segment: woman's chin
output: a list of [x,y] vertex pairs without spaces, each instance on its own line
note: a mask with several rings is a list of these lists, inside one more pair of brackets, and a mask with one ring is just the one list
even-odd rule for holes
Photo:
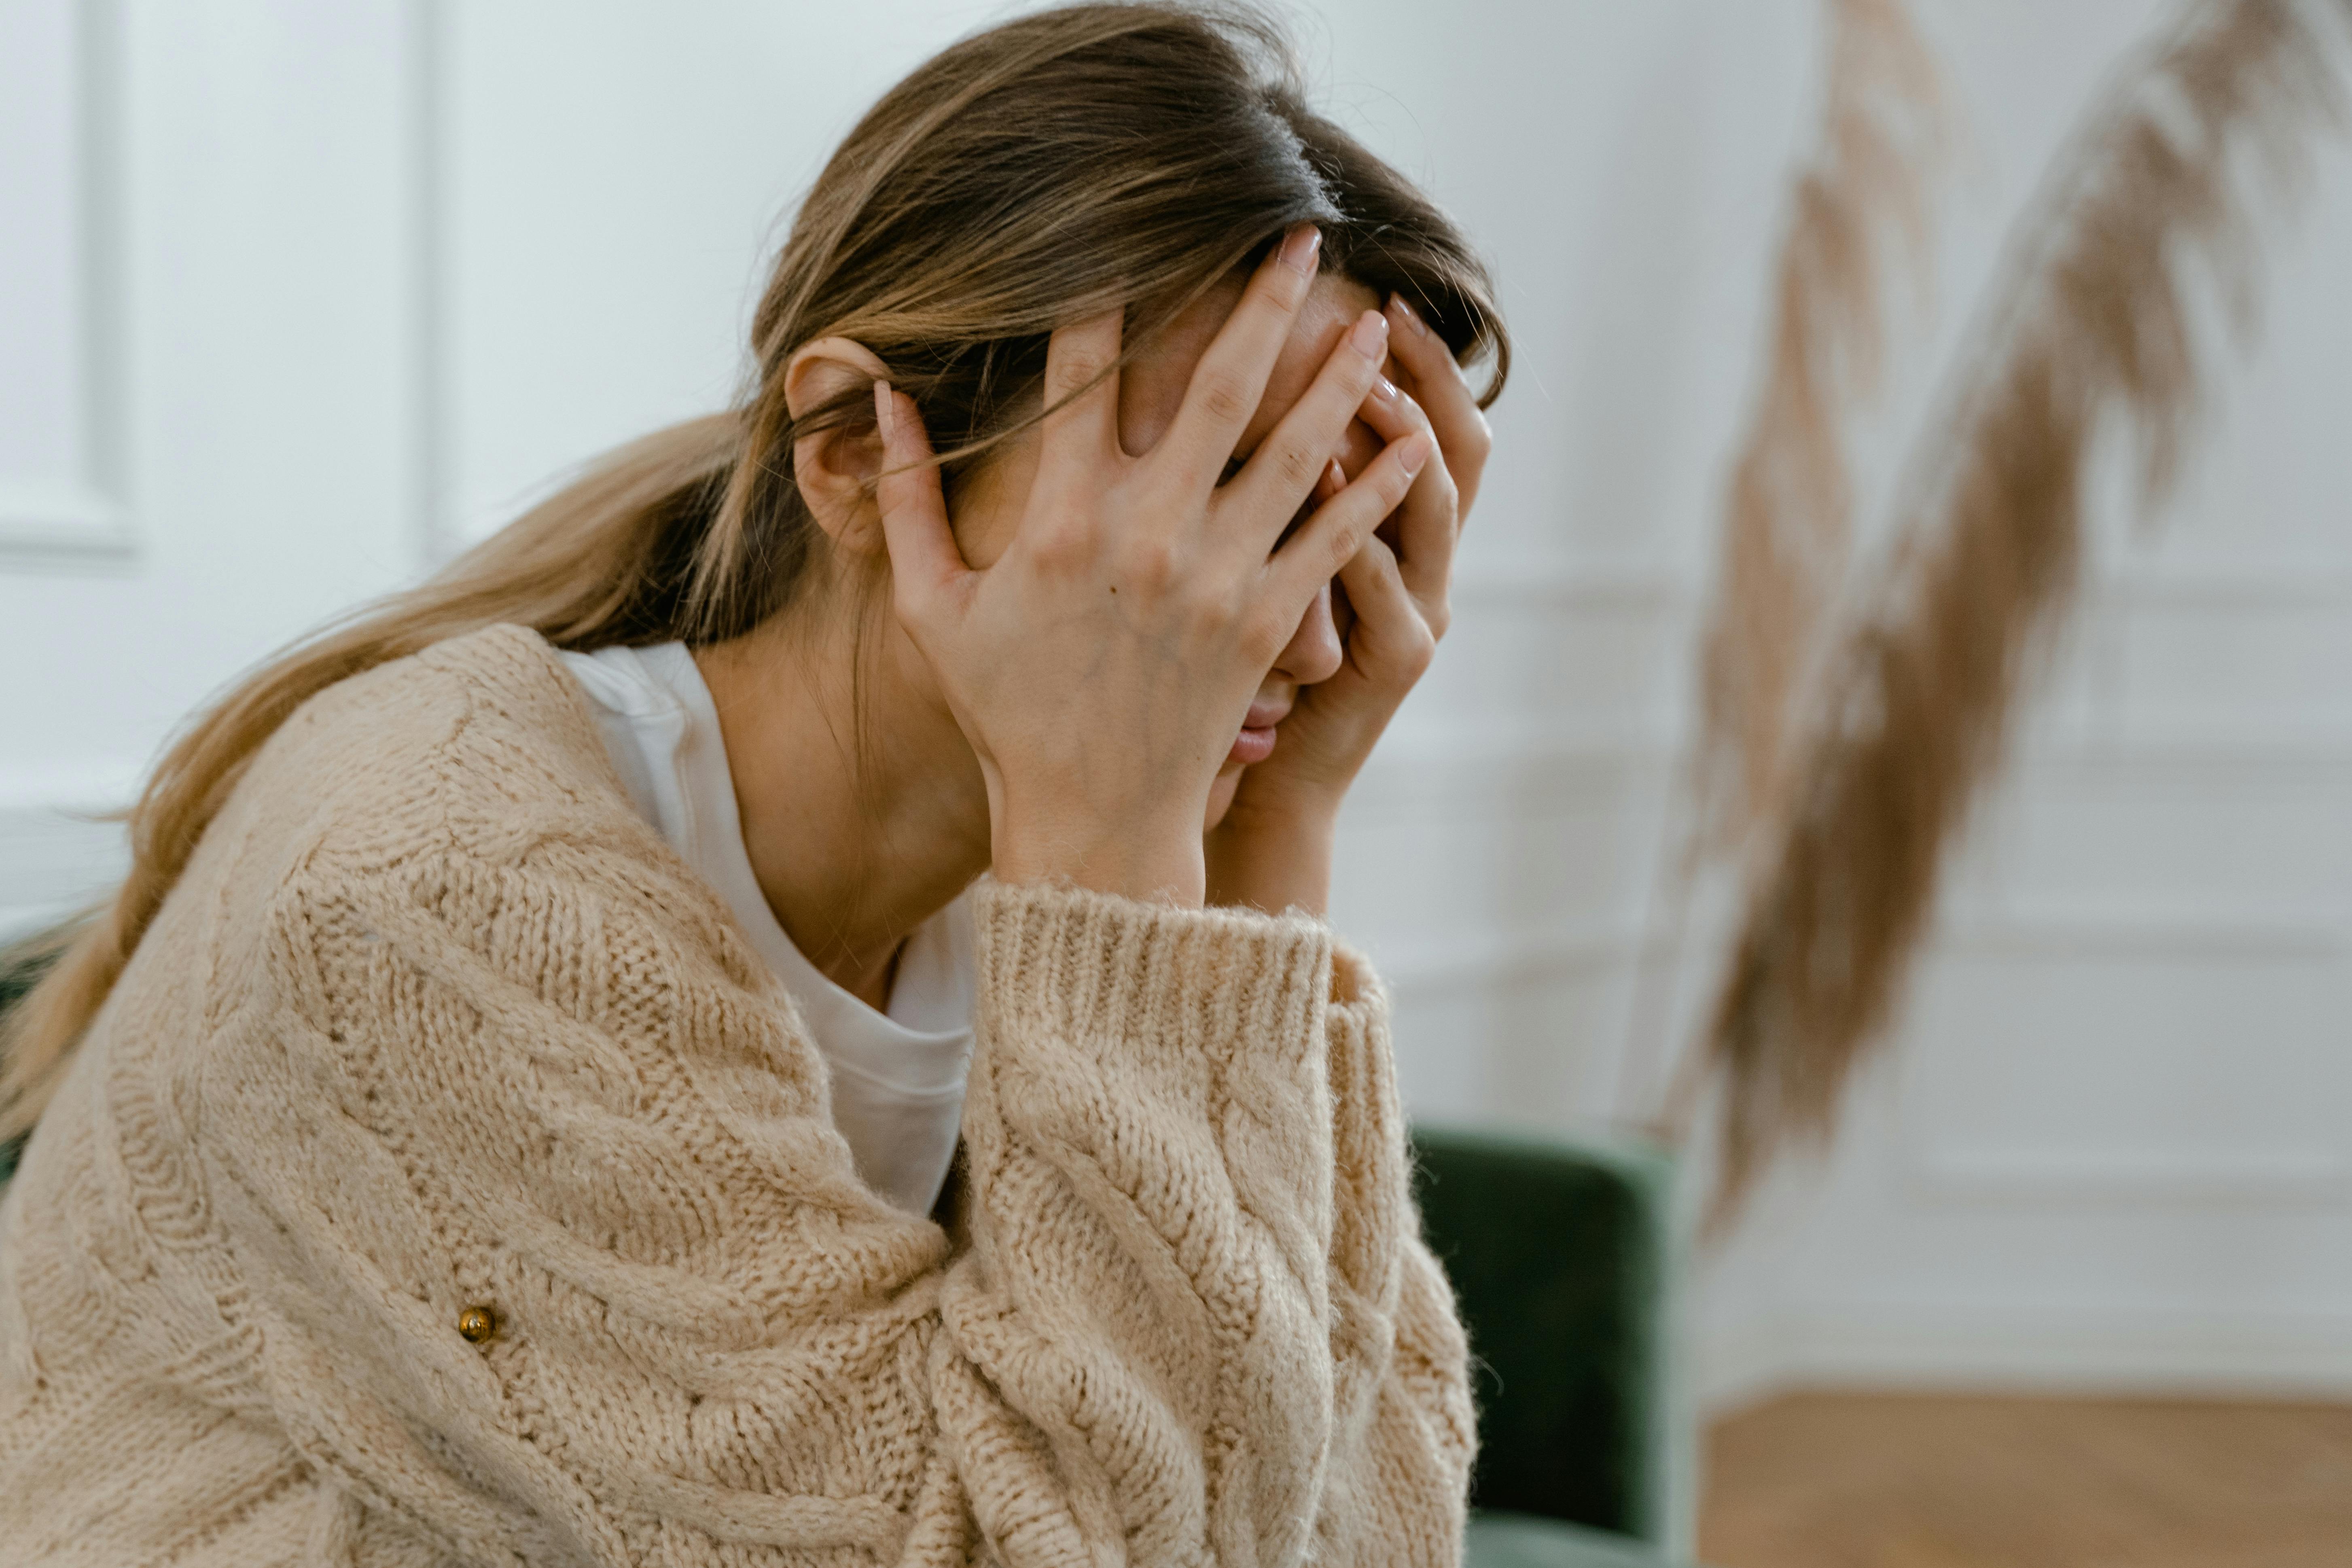
[[1246,765],[1229,762],[1217,774],[1209,792],[1204,824],[1204,832],[1215,829],[1229,812]]

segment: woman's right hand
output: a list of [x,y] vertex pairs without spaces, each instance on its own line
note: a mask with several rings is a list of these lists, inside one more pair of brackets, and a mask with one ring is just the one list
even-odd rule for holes
[[1270,254],[1194,373],[1174,425],[1147,455],[1128,457],[1118,436],[1119,319],[1116,312],[1055,331],[1049,346],[1041,462],[1018,531],[1002,557],[976,572],[960,555],[917,405],[882,382],[875,386],[885,461],[878,494],[898,617],[931,667],[988,782],[994,874],[1004,881],[1052,880],[1139,898],[1200,905],[1205,889],[1202,830],[1209,792],[1261,684],[1316,596],[1403,498],[1432,448],[1425,432],[1395,440],[1343,490],[1282,539],[1367,396],[1386,352],[1386,321],[1370,310],[1341,338],[1310,387],[1228,483],[1218,482],[1253,413],[1316,272],[1316,232],[1302,227]]

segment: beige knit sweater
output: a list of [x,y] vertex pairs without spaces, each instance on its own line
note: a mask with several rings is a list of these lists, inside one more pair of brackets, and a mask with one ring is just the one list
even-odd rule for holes
[[980,981],[966,1136],[968,1246],[865,1190],[829,1118],[822,1058],[721,905],[630,807],[574,682],[534,633],[499,626],[341,684],[304,708],[265,749],[211,830],[98,1021],[0,1206],[0,1565],[272,1564],[1442,1563],[1457,1560],[1474,1422],[1449,1288],[1418,1237],[1379,984],[1313,921],[1158,909],[1100,895],[984,884],[976,896]]

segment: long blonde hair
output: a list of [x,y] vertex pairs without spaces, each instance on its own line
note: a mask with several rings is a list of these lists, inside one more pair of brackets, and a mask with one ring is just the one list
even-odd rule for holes
[[374,605],[284,653],[235,686],[169,748],[129,816],[132,867],[108,905],[37,942],[48,973],[0,1025],[0,1140],[30,1129],[203,835],[266,740],[307,700],[342,679],[494,623],[528,625],[562,648],[725,640],[789,607],[824,538],[807,514],[793,475],[797,437],[872,419],[870,398],[856,390],[795,418],[785,405],[782,369],[795,348],[827,334],[864,342],[919,405],[950,474],[1036,418],[1046,336],[1058,322],[1124,307],[1135,344],[1297,222],[1321,226],[1326,263],[1379,291],[1402,293],[1463,359],[1491,352],[1490,402],[1508,371],[1508,349],[1487,275],[1456,228],[1402,178],[1307,105],[1289,50],[1273,25],[1247,9],[1130,4],[1071,5],[1012,20],[954,43],[888,91],[851,132],[804,199],[751,323],[754,375],[737,407],[660,431],[616,452],[421,586]]

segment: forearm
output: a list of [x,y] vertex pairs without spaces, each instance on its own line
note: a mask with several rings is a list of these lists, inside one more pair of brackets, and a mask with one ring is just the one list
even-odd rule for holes
[[[1324,1016],[1329,989],[1329,936],[1316,921],[1167,909],[1073,891],[982,885],[974,904],[980,975],[974,1072],[964,1115],[974,1247],[951,1274],[942,1305],[948,1343],[970,1369],[947,1371],[972,1397],[942,1400],[940,1419],[959,1464],[1002,1466],[997,1480],[968,1474],[977,1517],[992,1535],[1016,1528],[1073,1551],[1122,1533],[1139,1561],[1220,1557],[1295,1563],[1305,1551],[1333,1417],[1328,1271],[1333,1163]],[[1033,1487],[1061,1477],[1066,1497],[1041,1509]]]

